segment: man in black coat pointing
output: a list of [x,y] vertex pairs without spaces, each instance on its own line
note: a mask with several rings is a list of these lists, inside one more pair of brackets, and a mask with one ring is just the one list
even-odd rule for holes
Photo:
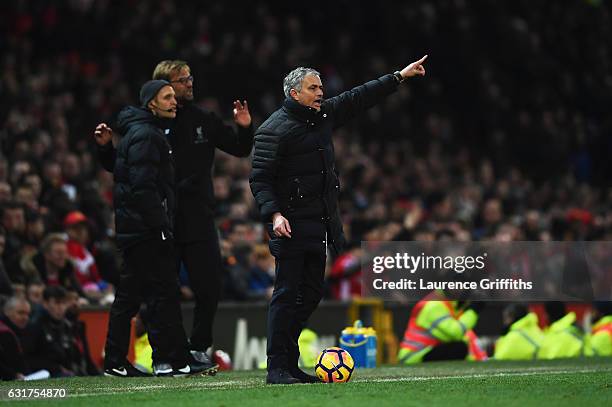
[[337,203],[340,186],[335,164],[332,131],[381,101],[396,90],[399,84],[409,77],[425,74],[425,57],[392,74],[388,74],[327,100],[323,100],[323,87],[319,72],[313,69],[300,67],[289,73],[284,79],[283,86],[286,98],[281,108],[275,112],[260,126],[255,135],[255,147],[250,185],[271,238],[270,249],[276,260],[276,281],[269,309],[267,341],[268,371],[267,382],[271,384],[287,384],[319,381],[316,377],[308,375],[297,367],[299,353],[297,341],[301,331],[322,297],[326,252],[327,247],[337,254],[342,248],[344,238]]

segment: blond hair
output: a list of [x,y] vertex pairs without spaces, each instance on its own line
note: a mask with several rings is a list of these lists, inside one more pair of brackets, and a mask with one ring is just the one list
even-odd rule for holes
[[54,244],[59,243],[66,243],[66,238],[63,234],[59,233],[50,233],[43,239],[40,245],[41,249],[43,253],[48,253],[51,249]]
[[152,80],[163,80],[170,81],[171,72],[178,73],[181,69],[186,68],[190,72],[190,68],[186,61],[180,60],[165,60],[158,63],[154,70]]

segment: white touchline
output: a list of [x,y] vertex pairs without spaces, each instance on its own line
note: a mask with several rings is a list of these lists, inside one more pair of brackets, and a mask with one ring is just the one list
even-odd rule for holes
[[580,373],[591,373],[608,372],[612,371],[611,369],[601,369],[595,370],[591,369],[585,370],[546,370],[526,372],[503,372],[487,374],[459,375],[433,376],[420,376],[406,377],[384,378],[360,378],[353,381],[354,382],[374,382],[378,383],[389,382],[418,381],[428,381],[437,380],[458,379],[481,378],[497,377],[516,376],[550,375]]
[[[186,384],[168,385],[150,385],[130,386],[110,388],[104,388],[104,392],[67,394],[67,397],[81,397],[100,396],[113,395],[137,391],[156,390],[166,389],[170,390],[174,389],[189,390],[193,389],[195,390],[205,388],[213,388],[227,386],[234,386],[227,389],[234,389],[238,387],[243,388],[258,387],[259,383],[246,383],[242,380],[235,380],[233,381],[211,382],[199,382]],[[91,390],[88,388],[78,388],[78,390]],[[183,380],[194,380],[192,379],[180,379]],[[253,379],[258,382],[258,379]]]
[[[402,382],[419,381],[429,381],[455,379],[484,378],[497,377],[520,376],[553,375],[558,375],[578,373],[597,373],[612,372],[612,369],[593,369],[571,370],[545,370],[542,368],[531,368],[531,371],[523,372],[514,372],[482,373],[467,375],[422,376],[399,377],[387,378],[358,378],[350,382],[367,383]],[[66,398],[75,397],[89,397],[115,395],[119,393],[152,390],[156,389],[163,390],[168,389],[195,390],[203,388],[217,388],[224,389],[223,386],[233,386],[225,388],[229,390],[239,388],[244,389],[248,388],[263,387],[258,378],[250,378],[254,381],[251,384],[242,380],[233,380],[214,382],[196,382],[187,384],[185,383],[173,385],[151,385],[131,386],[111,388],[105,388],[103,392],[87,393],[67,394]],[[88,389],[80,388],[77,390],[90,390]]]

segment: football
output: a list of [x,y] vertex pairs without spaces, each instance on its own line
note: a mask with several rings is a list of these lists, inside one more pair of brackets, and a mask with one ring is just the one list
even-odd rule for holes
[[354,368],[354,362],[348,351],[338,347],[333,347],[323,350],[317,359],[315,367],[315,373],[318,378],[324,382],[329,383],[341,383],[348,382],[352,375]]

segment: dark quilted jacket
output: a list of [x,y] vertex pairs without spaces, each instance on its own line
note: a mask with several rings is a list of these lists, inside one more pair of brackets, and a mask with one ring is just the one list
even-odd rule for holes
[[264,222],[270,222],[273,213],[279,212],[291,222],[293,221],[312,220],[326,223],[329,236],[328,242],[336,252],[340,251],[344,242],[342,227],[337,204],[340,186],[338,174],[336,169],[332,139],[332,131],[376,104],[397,89],[397,83],[392,74],[384,76],[324,101],[320,111],[301,105],[291,99],[286,99],[282,107],[271,115],[258,129],[255,134],[255,144],[250,184]]
[[119,131],[124,134],[118,145],[113,173],[115,182],[113,196],[115,216],[117,244],[121,249],[150,238],[167,239],[172,237],[173,223],[173,215],[175,210],[174,173],[170,147],[163,132],[168,123],[157,118],[148,111],[140,108],[126,107],[118,116]]

